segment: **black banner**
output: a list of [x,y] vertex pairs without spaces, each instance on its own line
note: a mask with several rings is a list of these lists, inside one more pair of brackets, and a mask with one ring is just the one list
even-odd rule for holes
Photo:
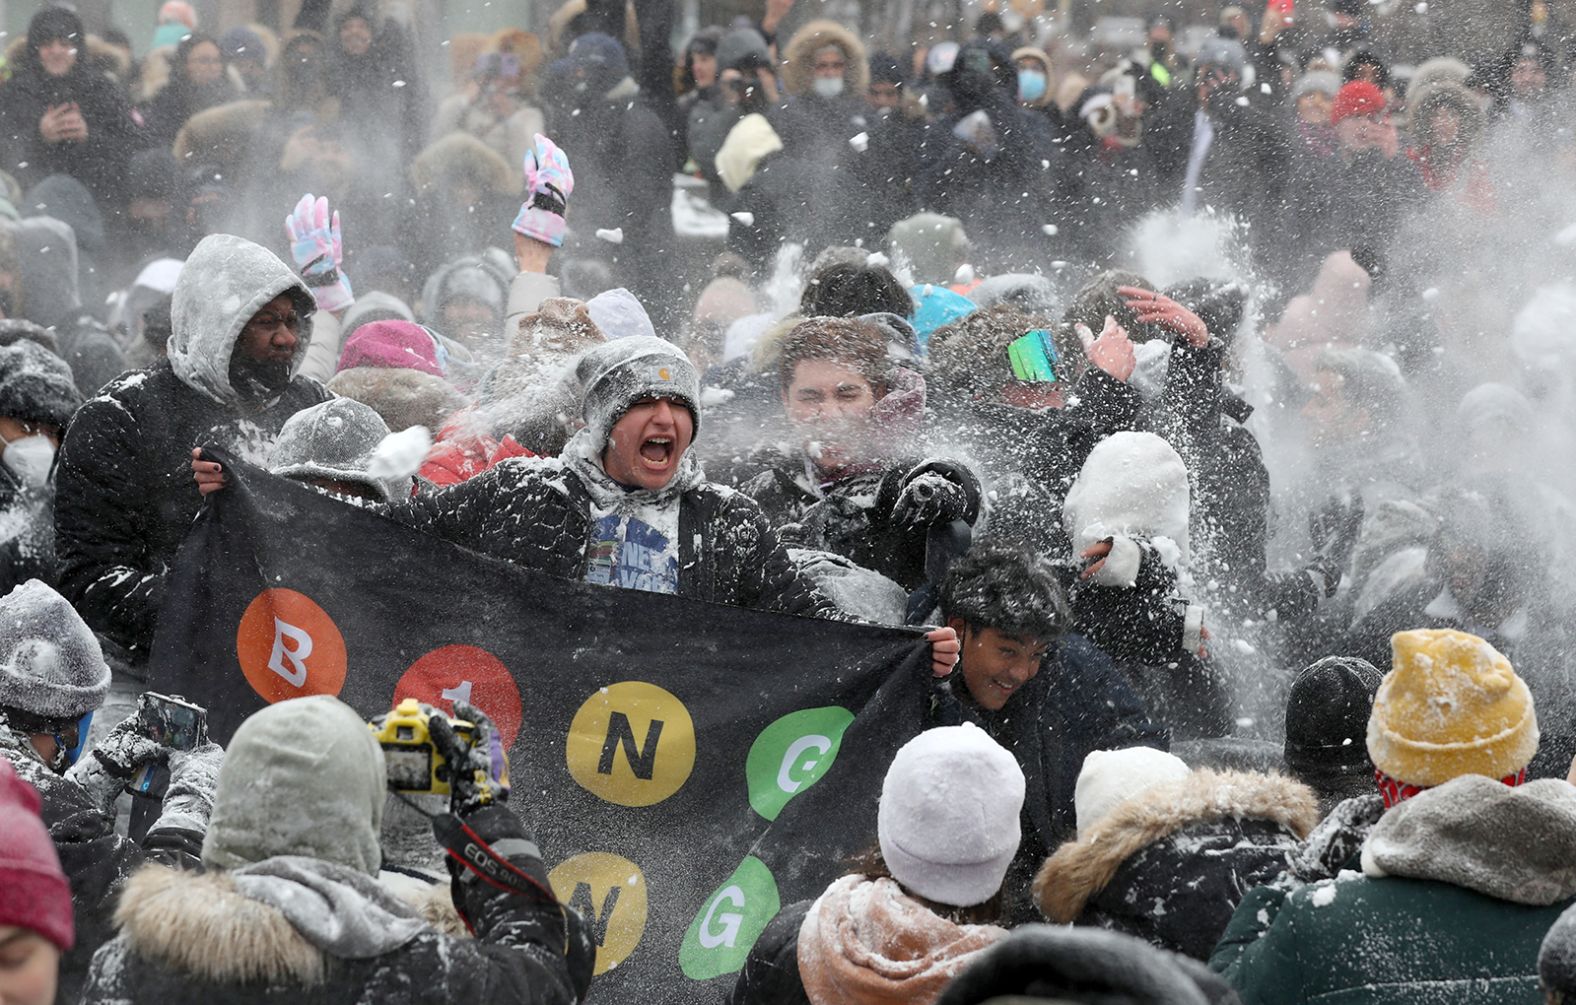
[[245,717],[269,702],[318,693],[335,694],[370,718],[409,696],[446,708],[463,696],[490,714],[511,746],[512,804],[535,825],[556,893],[591,921],[600,947],[592,1002],[701,1002],[722,1000],[755,939],[781,906],[815,895],[858,853],[874,846],[876,800],[890,755],[921,727],[928,701],[928,649],[912,631],[798,618],[548,578],[412,531],[387,518],[225,459],[231,483],[200,516],[178,559],[155,642],[151,688],[184,695],[208,708],[212,735],[223,743]]

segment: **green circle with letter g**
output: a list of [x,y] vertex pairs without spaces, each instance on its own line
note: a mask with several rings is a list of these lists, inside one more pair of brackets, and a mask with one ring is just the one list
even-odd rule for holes
[[752,745],[745,762],[750,805],[764,819],[773,822],[790,800],[820,779],[831,767],[837,756],[843,734],[854,719],[853,713],[837,705],[797,711],[779,718],[764,729]]
[[686,932],[679,955],[682,972],[692,980],[703,981],[739,971],[743,966],[753,945],[781,907],[775,880],[767,866],[755,856],[747,856],[735,871],[707,900]]

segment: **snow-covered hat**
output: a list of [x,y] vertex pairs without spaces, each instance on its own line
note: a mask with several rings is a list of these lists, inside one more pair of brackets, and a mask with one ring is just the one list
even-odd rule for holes
[[675,346],[661,338],[637,336],[613,341],[584,351],[576,366],[576,375],[582,387],[583,416],[597,451],[604,446],[613,427],[635,403],[643,399],[666,399],[681,404],[691,412],[697,434],[700,426],[699,377],[689,359]]
[[67,721],[77,719],[101,706],[109,688],[111,675],[97,639],[77,612],[59,593],[37,579],[30,579],[0,599],[0,705],[47,720]]
[[248,717],[235,732],[225,754],[202,851],[202,861],[208,868],[235,869],[277,856],[292,855],[316,858],[376,875],[381,862],[379,835],[386,797],[386,769],[382,749],[364,720],[348,706],[331,696],[319,695],[275,703]]
[[1025,795],[1025,777],[1015,758],[977,726],[967,723],[925,730],[898,750],[885,776],[878,812],[878,835],[884,862],[895,880],[912,893],[941,904],[967,906],[983,903],[996,894],[1019,845],[1021,834],[1019,818]]
[[1179,781],[1191,773],[1187,764],[1173,754],[1143,746],[1116,750],[1090,752],[1086,757],[1076,783],[1074,801],[1078,837],[1081,841],[1106,817],[1122,803],[1155,786]]
[[1415,787],[1434,787],[1468,773],[1500,779],[1516,774],[1529,763],[1538,749],[1539,733],[1532,693],[1501,652],[1479,637],[1460,631],[1420,629],[1396,633],[1392,638],[1393,668],[1379,687],[1368,726],[1367,747],[1376,767],[1392,778]]
[[384,502],[410,495],[410,480],[374,476],[371,469],[379,446],[391,431],[374,408],[350,398],[336,397],[295,413],[282,427],[270,457],[270,470],[276,475],[297,480],[316,478],[360,484],[372,488]]
[[27,422],[45,423],[64,428],[83,401],[68,363],[36,342],[21,339],[9,345],[0,346],[0,415]]
[[1188,559],[1190,490],[1187,469],[1180,455],[1162,438],[1150,432],[1122,431],[1107,437],[1093,448],[1064,500],[1063,524],[1078,551],[1114,535],[1168,539],[1176,545],[1183,563]]
[[591,319],[609,342],[632,337],[657,337],[654,325],[644,307],[630,291],[621,287],[603,291],[585,303]]

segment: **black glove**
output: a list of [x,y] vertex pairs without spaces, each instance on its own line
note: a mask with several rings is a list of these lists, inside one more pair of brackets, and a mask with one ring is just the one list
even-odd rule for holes
[[1323,579],[1326,597],[1333,596],[1348,565],[1359,536],[1364,516],[1364,505],[1361,495],[1348,494],[1340,497],[1332,496],[1321,508],[1309,516],[1310,539],[1318,554],[1307,568]]
[[479,808],[506,801],[509,790],[507,755],[497,728],[487,716],[474,706],[461,702],[455,704],[455,715],[474,724],[476,730],[469,744],[456,734],[448,718],[435,711],[429,719],[428,726],[433,743],[449,766],[452,811],[461,817]]
[[893,507],[893,520],[900,525],[915,528],[929,527],[941,523],[949,523],[963,518],[968,508],[968,495],[963,487],[940,472],[931,470],[917,475],[902,489]]

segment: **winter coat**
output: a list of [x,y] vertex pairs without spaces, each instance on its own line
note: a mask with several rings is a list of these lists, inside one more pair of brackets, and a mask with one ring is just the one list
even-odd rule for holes
[[1576,897],[1576,788],[1561,780],[1534,781],[1516,789],[1482,776],[1463,776],[1387,810],[1363,845],[1361,875],[1347,872],[1331,880],[1293,889],[1262,887],[1244,898],[1210,962],[1239,992],[1245,1005],[1392,1005],[1470,1001],[1487,1005],[1540,1002],[1537,957],[1543,936]]
[[1040,908],[1051,922],[1100,927],[1135,935],[1159,947],[1206,961],[1244,894],[1281,874],[1318,818],[1317,798],[1305,786],[1284,776],[1198,770],[1178,782],[1149,788],[1123,803],[1077,840],[1064,845],[1042,866],[1033,886]]
[[[561,946],[565,937],[556,907],[513,893],[484,895],[492,889],[479,883],[455,884],[455,898],[463,898],[477,937],[441,931],[423,921],[417,934],[394,949],[369,956],[340,956],[311,942],[278,907],[244,896],[230,872],[185,872],[151,865],[132,876],[115,915],[121,933],[95,956],[83,1005],[155,1003],[181,1005],[221,1001],[248,1005],[371,1002],[405,1005],[470,1001],[540,1005],[568,1005],[578,1000],[576,983]],[[569,915],[570,956],[590,961],[589,935],[572,911]],[[345,931],[353,931],[357,905],[341,906],[325,899],[329,909],[352,915]],[[447,894],[449,886],[438,886],[433,896]],[[313,861],[284,858],[269,862]]]
[[[10,79],[0,89],[0,137],[4,137],[3,165],[25,188],[53,174],[67,174],[83,182],[105,213],[118,210],[124,202],[126,169],[129,159],[140,145],[127,98],[118,82],[94,69],[84,52],[67,75],[58,78],[46,74],[35,58],[24,54]],[[87,127],[88,138],[81,142],[46,143],[39,130],[40,122],[49,107],[76,102]]]
[[[486,555],[509,561],[533,571],[575,581],[585,581],[597,526],[592,517],[593,495],[573,463],[562,458],[505,460],[466,481],[392,507],[389,514],[401,523]],[[835,610],[794,567],[779,539],[758,506],[748,496],[697,478],[692,485],[666,504],[677,506],[677,594],[692,599],[806,616],[841,618]]]
[[55,579],[55,566],[53,505],[54,489],[52,483],[37,487],[24,484],[10,469],[0,465],[0,596],[28,580],[36,578],[52,585]]
[[1004,709],[992,712],[974,704],[959,673],[937,684],[931,705],[929,727],[974,722],[1015,755],[1025,775],[1028,794],[1023,808],[1022,841],[1002,886],[1008,897],[1006,917],[1015,923],[1031,920],[1037,915],[1029,900],[1029,882],[1048,855],[1075,831],[1074,795],[1079,772],[1089,752],[1145,745],[1165,749],[1169,738],[1151,721],[1146,710],[1109,658],[1080,635],[1064,635],[1034,678],[1009,699]]
[[1003,929],[988,925],[960,925],[944,919],[906,894],[893,879],[846,876],[834,882],[820,898],[787,906],[765,929],[750,953],[729,1000],[729,1005],[885,1005],[898,1001],[923,1005],[933,1002],[946,984],[988,947],[1006,935]]
[[217,85],[199,89],[182,76],[172,76],[171,80],[155,95],[147,107],[145,132],[152,145],[168,148],[172,146],[177,135],[192,116],[204,110],[222,105],[239,99],[240,95],[228,78],[221,77]]
[[294,274],[266,250],[237,238],[217,234],[201,243],[183,268],[182,283],[192,284],[187,292],[177,287],[168,361],[118,377],[78,411],[64,437],[56,474],[56,545],[60,563],[60,589],[95,631],[132,650],[132,659],[145,659],[163,597],[165,577],[202,502],[190,470],[192,448],[218,445],[240,458],[263,466],[279,429],[292,414],[330,397],[318,382],[296,376],[279,395],[262,401],[245,399],[229,382],[229,360],[244,326],[263,304],[284,293],[291,294],[303,319],[294,362],[299,367],[311,335],[312,295]]
[[806,461],[796,455],[776,455],[777,465],[745,482],[740,489],[758,503],[771,526],[782,529],[786,539],[797,546],[833,552],[881,574],[912,592],[926,580],[926,548],[928,527],[903,525],[894,516],[894,507],[905,488],[925,474],[939,475],[963,490],[967,505],[960,519],[972,526],[980,515],[981,491],[977,478],[964,464],[943,459],[895,463],[872,471],[846,476],[826,484],[816,484]]
[[195,861],[200,854],[202,834],[164,829],[154,832],[146,849],[116,833],[114,816],[97,807],[82,786],[52,771],[20,747],[26,740],[16,736],[0,721],[0,754],[22,779],[38,790],[42,798],[42,817],[72,890],[75,936],[73,948],[62,957],[58,1001],[75,1002],[95,951],[114,936],[112,915],[116,898],[128,876],[152,854],[164,861]]

